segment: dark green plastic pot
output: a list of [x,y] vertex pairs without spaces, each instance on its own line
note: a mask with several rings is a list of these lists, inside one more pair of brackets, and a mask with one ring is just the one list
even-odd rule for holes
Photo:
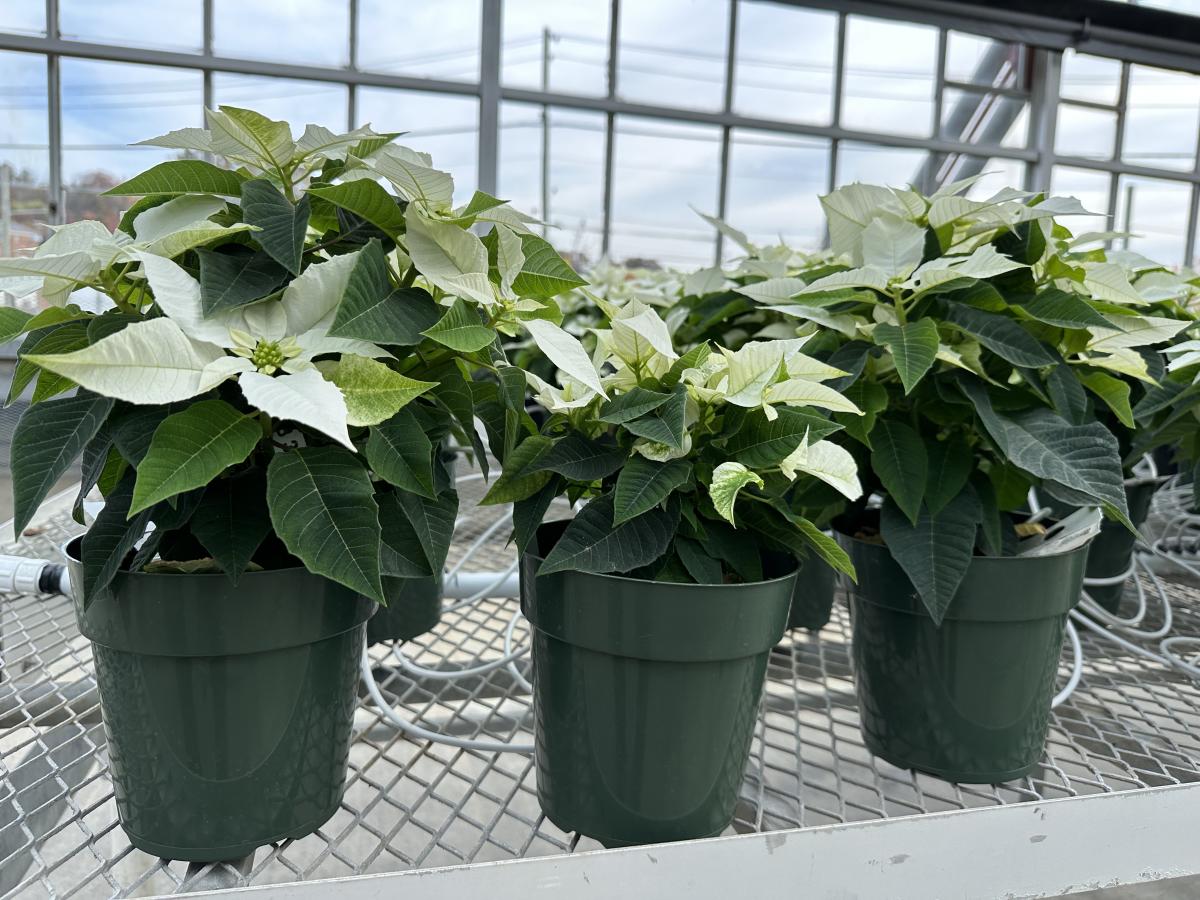
[[811,556],[800,562],[787,625],[788,629],[803,628],[815,631],[821,629],[830,619],[835,596],[837,572],[817,556]]
[[[235,587],[223,574],[120,573],[109,588],[85,602],[77,591],[74,602],[80,630],[92,643],[118,817],[133,846],[154,855],[187,861],[213,861],[243,857],[262,845],[311,833],[336,812],[343,793],[366,623],[376,604],[325,578],[294,568],[245,573]],[[72,584],[83,584],[78,538],[66,546]]]
[[385,576],[382,580],[387,605],[379,607],[367,624],[367,640],[368,644],[409,640],[430,631],[440,622],[442,602],[442,577],[406,578]]
[[703,585],[652,582],[624,577],[567,572],[535,577],[536,569],[566,523],[556,522],[540,526],[536,551],[521,557],[521,609],[532,625],[537,791],[545,815],[562,830],[580,832],[610,846],[701,838],[719,834],[732,819],[756,721],[769,652],[783,635],[795,580],[795,559],[782,556],[767,569],[772,580],[742,585]]
[[[1130,568],[1137,539],[1124,525],[1106,518],[1101,525],[1100,532],[1092,542],[1085,574],[1085,578],[1108,578],[1122,574]],[[1125,489],[1131,521],[1140,528],[1147,518],[1153,497],[1158,485],[1157,479],[1134,479],[1126,482]],[[1085,588],[1090,597],[1110,613],[1117,613],[1122,600],[1125,584],[1089,586]]]
[[997,783],[1025,776],[1036,766],[1044,746],[1067,614],[1078,600],[1088,551],[1086,546],[1058,556],[1018,558],[974,557],[940,627],[935,626],[910,581],[886,547],[839,534],[857,569],[858,583],[851,591],[855,677],[863,737],[869,750],[896,766],[926,772],[954,782]]

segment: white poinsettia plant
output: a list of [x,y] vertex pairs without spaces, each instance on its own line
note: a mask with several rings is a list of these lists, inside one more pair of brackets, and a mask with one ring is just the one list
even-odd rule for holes
[[[440,571],[450,540],[458,500],[438,449],[451,438],[486,466],[485,446],[473,422],[504,422],[512,407],[524,407],[506,386],[525,378],[506,363],[498,336],[516,334],[528,320],[559,345],[572,340],[552,323],[560,316],[553,297],[583,282],[545,240],[531,232],[532,219],[483,192],[456,208],[451,175],[435,168],[430,158],[366,127],[341,135],[311,124],[296,138],[288,125],[243,109],[224,107],[206,112],[207,128],[186,128],[142,143],[162,148],[203,152],[225,164],[185,158],[160,163],[108,192],[134,198],[115,232],[92,220],[59,227],[32,256],[0,260],[0,289],[20,297],[38,292],[49,307],[33,315],[12,307],[0,311],[5,340],[23,336],[13,394],[34,383],[33,400],[13,439],[16,530],[23,530],[55,481],[82,455],[81,497],[98,486],[107,501],[82,542],[86,596],[102,591],[122,568],[196,569],[198,559],[235,579],[248,567],[297,563],[382,601],[382,575],[427,576]],[[96,290],[112,303],[98,314],[67,303],[76,290]]]
[[862,494],[851,455],[826,438],[841,427],[822,414],[829,411],[858,415],[857,407],[825,382],[847,374],[804,353],[805,339],[751,341],[734,350],[702,342],[682,353],[675,345],[669,327],[653,306],[633,297],[620,306],[593,297],[601,316],[590,358],[577,344],[571,351],[548,354],[558,371],[551,381],[530,372],[528,379],[538,402],[548,414],[539,429],[530,428],[508,455],[504,472],[482,502],[514,504],[515,540],[525,551],[551,501],[559,495],[587,501],[540,565],[540,573],[571,570],[700,583],[761,580],[763,547],[803,555],[814,552],[842,571],[853,572],[847,557],[835,543],[789,505],[787,498],[798,482],[819,481],[852,499]]

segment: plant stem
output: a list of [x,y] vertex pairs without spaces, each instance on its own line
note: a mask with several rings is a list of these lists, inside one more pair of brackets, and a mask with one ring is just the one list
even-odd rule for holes
[[411,264],[400,282],[400,288],[407,288],[412,286],[418,273],[415,264]]

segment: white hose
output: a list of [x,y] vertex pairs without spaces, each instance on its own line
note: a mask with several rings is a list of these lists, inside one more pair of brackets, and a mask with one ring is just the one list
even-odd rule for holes
[[1082,647],[1078,633],[1073,623],[1068,619],[1066,623],[1066,634],[1072,646],[1073,658],[1072,672],[1066,685],[1051,701],[1051,709],[1056,708],[1070,697],[1080,682],[1083,669],[1083,658]]

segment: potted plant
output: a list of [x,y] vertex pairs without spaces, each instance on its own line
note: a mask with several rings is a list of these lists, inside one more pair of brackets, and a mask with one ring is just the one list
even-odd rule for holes
[[[223,860],[319,827],[341,802],[365,623],[396,578],[432,578],[441,572],[459,501],[439,447],[450,434],[487,466],[474,418],[504,418],[509,395],[470,379],[473,370],[504,371],[496,337],[545,307],[542,301],[580,280],[510,206],[478,192],[464,207],[452,207],[453,181],[422,155],[364,127],[340,136],[312,124],[296,139],[287,125],[247,110],[226,107],[206,112],[208,128],[177,131],[146,143],[213,154],[231,168],[191,158],[162,163],[111,190],[137,198],[114,233],[95,221],[59,227],[32,257],[0,261],[1,287],[17,292],[41,291],[54,305],[32,316],[7,308],[1,320],[8,340],[25,333],[16,379],[37,379],[34,400],[13,435],[12,465],[18,534],[71,463],[82,455],[81,498],[96,486],[106,498],[102,511],[67,551],[79,628],[92,641],[120,820],[134,845],[157,855],[190,860]],[[64,302],[77,289],[99,290],[113,306],[97,315]],[[469,229],[486,222],[493,231],[482,240]]]
[[[681,354],[654,308],[634,299],[619,307],[600,299],[595,357],[589,357],[572,336],[548,323],[530,323],[533,339],[560,371],[558,385],[530,374],[536,398],[549,415],[539,431],[526,430],[483,502],[514,502],[514,537],[521,556],[522,609],[532,626],[539,799],[548,818],[564,829],[588,834],[608,846],[701,837],[721,832],[731,819],[752,735],[768,654],[783,633],[793,590],[796,555],[815,554],[845,572],[852,569],[837,544],[785,502],[793,483],[821,479],[853,498],[860,492],[850,455],[825,438],[839,427],[820,413],[826,409],[855,413],[854,405],[822,382],[844,373],[802,353],[803,340],[749,342],[735,351],[702,343]],[[585,502],[573,520],[541,523],[555,496]]]
[[856,678],[864,738],[872,751],[893,763],[959,781],[992,782],[1018,777],[1035,766],[1044,741],[1066,614],[1078,599],[1087,546],[1030,556],[1021,536],[1041,527],[1018,528],[1030,487],[1062,503],[1096,506],[1130,529],[1118,441],[1100,417],[1119,400],[1109,376],[1143,366],[1141,349],[1170,338],[1181,325],[1142,315],[1143,299],[1115,263],[1069,259],[1062,245],[1070,236],[1054,217],[1083,212],[1077,201],[1006,190],[983,201],[959,196],[969,183],[958,183],[927,198],[913,191],[854,184],[822,198],[837,264],[819,277],[775,277],[737,289],[782,314],[808,319],[814,309],[846,326],[841,336],[827,329],[828,361],[857,376],[841,388],[865,413],[852,419],[835,414],[864,475],[865,492],[884,495],[879,511],[860,504],[840,521],[841,537],[860,575],[852,600]]

